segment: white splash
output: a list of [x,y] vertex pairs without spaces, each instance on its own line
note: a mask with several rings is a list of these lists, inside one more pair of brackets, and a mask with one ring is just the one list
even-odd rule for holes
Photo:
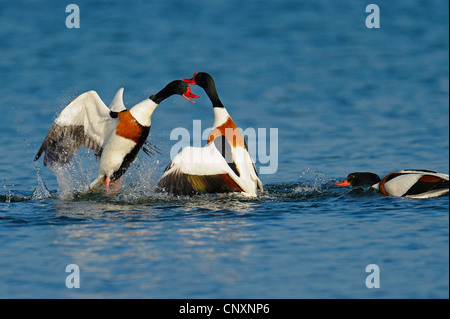
[[300,180],[307,180],[301,182],[299,186],[295,187],[293,190],[294,193],[316,193],[314,192],[322,193],[324,187],[331,179],[322,173],[312,171],[309,167],[302,172],[300,176]]
[[32,191],[31,199],[34,200],[38,200],[52,197],[52,196],[42,178],[39,167],[37,161],[35,161],[35,167],[37,178],[37,184],[33,192]]

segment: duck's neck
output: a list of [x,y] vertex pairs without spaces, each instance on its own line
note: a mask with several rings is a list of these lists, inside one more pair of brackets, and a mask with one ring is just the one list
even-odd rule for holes
[[209,82],[206,87],[203,88],[210,99],[214,108],[224,108],[224,106],[220,100],[214,83],[213,82]]
[[141,125],[146,126],[150,126],[151,122],[151,117],[153,113],[156,108],[161,102],[174,94],[173,90],[167,86],[156,94],[150,96],[149,98],[134,106],[130,111],[133,116]]
[[227,111],[224,107],[215,107],[213,108],[214,114],[214,120],[213,127],[218,127],[222,125],[224,123],[228,121],[229,121],[230,117],[228,112]]
[[169,86],[167,86],[164,88],[156,94],[154,95],[152,95],[148,98],[151,100],[157,105],[161,103],[161,102],[169,97],[174,94],[173,90],[170,89]]
[[224,106],[220,100],[217,94],[214,96],[209,96],[214,108],[224,108]]
[[158,104],[156,103],[151,99],[147,99],[143,101],[135,105],[135,106],[130,109],[130,112],[132,115],[141,125],[149,127],[151,124],[151,117]]

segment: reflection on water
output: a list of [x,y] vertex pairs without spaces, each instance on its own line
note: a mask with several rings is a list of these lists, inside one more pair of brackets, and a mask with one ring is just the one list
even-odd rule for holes
[[[350,191],[333,185],[334,179],[309,171],[299,175],[299,180],[293,183],[265,185],[265,192],[254,199],[235,194],[177,197],[155,193],[150,183],[146,191],[141,191],[130,182],[120,193],[109,196],[98,194],[75,195],[71,200],[56,197],[18,202],[3,203],[0,208],[3,230],[22,228],[25,235],[13,237],[2,236],[3,246],[12,251],[12,244],[38,251],[43,249],[50,257],[37,259],[46,264],[51,258],[51,264],[38,267],[50,267],[46,274],[58,285],[60,278],[53,275],[68,264],[75,263],[81,268],[83,292],[63,291],[61,296],[106,297],[128,297],[132,296],[153,298],[168,297],[173,298],[195,296],[235,296],[237,286],[253,287],[268,278],[279,290],[276,296],[288,296],[283,283],[294,275],[299,283],[306,275],[314,278],[328,275],[317,270],[317,265],[333,265],[342,253],[351,261],[362,252],[364,262],[372,257],[371,250],[363,250],[376,240],[385,245],[400,227],[406,235],[395,240],[408,250],[417,247],[417,243],[427,242],[438,232],[441,239],[448,242],[448,230],[443,225],[448,222],[448,197],[422,201],[382,197],[367,189],[357,188]],[[308,295],[315,288],[314,281],[307,279]],[[297,286],[289,286],[291,294],[298,294]],[[23,208],[12,212],[8,208],[15,205]],[[421,231],[417,232],[416,225],[424,225]],[[5,193],[1,199],[14,198]],[[271,296],[274,292],[270,290],[264,295]],[[444,221],[438,220],[440,211]],[[435,249],[428,244],[427,251]],[[413,259],[416,265],[422,259]],[[244,290],[238,296],[247,296]],[[355,236],[361,240],[354,241]]]
[[174,280],[186,281],[195,277],[193,285],[204,276],[214,274],[212,279],[224,282],[232,282],[241,278],[237,270],[223,268],[223,261],[246,262],[255,246],[256,239],[254,232],[255,223],[252,219],[229,215],[233,211],[239,213],[251,211],[251,206],[257,204],[222,198],[201,200],[185,199],[177,202],[173,201],[153,207],[152,204],[131,205],[109,202],[77,202],[57,201],[53,206],[56,217],[65,221],[65,226],[52,228],[52,244],[68,262],[78,263],[83,272],[85,282],[93,277],[105,287],[115,283],[117,288],[113,285],[108,293],[115,295],[117,289],[124,291],[124,282],[136,281],[135,289],[139,291],[148,290],[159,285],[162,279],[156,274],[174,271]]

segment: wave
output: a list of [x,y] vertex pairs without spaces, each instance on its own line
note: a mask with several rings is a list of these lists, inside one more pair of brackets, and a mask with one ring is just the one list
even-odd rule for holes
[[192,196],[176,196],[156,191],[158,177],[160,173],[159,162],[155,159],[151,161],[142,161],[131,167],[126,173],[120,190],[109,194],[88,192],[90,183],[95,177],[97,169],[94,165],[95,161],[87,161],[80,157],[75,157],[73,161],[64,166],[53,168],[58,184],[58,189],[50,190],[45,184],[37,164],[35,164],[36,176],[36,186],[30,195],[24,195],[16,192],[4,185],[5,192],[0,195],[0,202],[6,203],[30,201],[37,201],[50,198],[65,201],[84,201],[123,204],[155,204],[168,205],[173,204],[177,205],[195,202],[202,205],[207,205],[214,200],[218,208],[225,203],[236,202],[250,203],[279,201],[290,202],[316,201],[345,196],[367,197],[380,195],[370,187],[343,188],[334,185],[336,178],[308,168],[300,173],[296,181],[274,184],[264,184],[264,191],[254,198],[250,198],[237,193],[200,195]]
[[0,202],[10,202],[35,201],[52,198],[64,201],[91,201],[140,204],[153,203],[189,202],[196,201],[200,202],[215,199],[222,201],[260,202],[265,201],[294,201],[315,200],[340,196],[347,193],[359,194],[374,193],[365,189],[353,190],[349,191],[335,186],[336,178],[317,172],[309,168],[300,173],[296,181],[284,183],[264,184],[264,191],[255,198],[250,198],[237,193],[188,196],[175,196],[170,194],[157,192],[156,190],[158,167],[150,161],[143,161],[134,167],[130,168],[125,175],[121,190],[110,194],[92,193],[86,191],[96,171],[92,164],[87,164],[79,158],[62,167],[53,168],[58,184],[58,190],[49,190],[43,179],[39,167],[35,164],[36,176],[36,186],[30,195],[17,194],[5,187],[6,192],[0,195]]

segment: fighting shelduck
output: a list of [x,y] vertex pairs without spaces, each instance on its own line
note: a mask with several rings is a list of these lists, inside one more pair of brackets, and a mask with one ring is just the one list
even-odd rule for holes
[[80,95],[67,105],[55,120],[52,127],[48,133],[35,157],[36,162],[45,151],[44,165],[52,167],[65,164],[70,161],[79,148],[85,146],[93,151],[96,156],[100,158],[98,176],[90,185],[90,190],[99,192],[104,186],[109,193],[110,187],[119,188],[123,175],[135,161],[140,150],[148,137],[151,125],[151,116],[158,105],[167,98],[175,94],[181,95],[189,101],[194,102],[191,98],[198,98],[191,91],[188,84],[180,80],[175,80],[166,85],[161,91],[127,110],[123,104],[122,95],[124,89],[119,89],[110,105],[111,109],[107,107],[95,91],[89,91]]
[[213,127],[209,135],[208,144],[204,147],[186,147],[176,156],[167,167],[158,184],[159,189],[176,195],[189,195],[213,193],[240,192],[249,196],[256,196],[257,192],[263,190],[263,186],[258,176],[255,165],[251,157],[245,140],[219,98],[213,78],[206,72],[194,73],[193,79],[184,79],[185,82],[202,87],[212,102],[214,114],[214,120]]
[[345,180],[334,184],[338,186],[355,186],[370,185],[384,195],[398,197],[423,198],[427,198],[436,197],[449,192],[449,175],[429,170],[416,170],[408,169],[390,173],[382,179],[376,174],[368,172],[360,172],[350,173]]

